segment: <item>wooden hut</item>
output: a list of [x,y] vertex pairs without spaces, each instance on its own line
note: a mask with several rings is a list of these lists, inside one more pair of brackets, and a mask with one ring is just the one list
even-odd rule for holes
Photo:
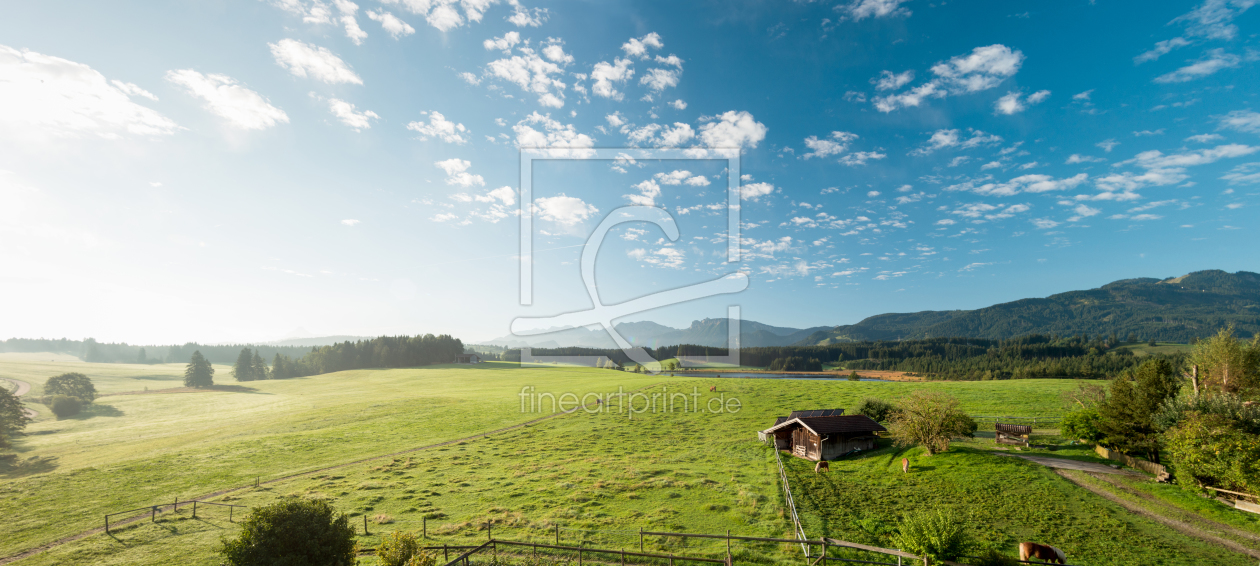
[[833,460],[855,450],[869,450],[875,447],[876,433],[887,431],[883,426],[864,415],[843,415],[843,408],[829,410],[795,411],[787,417],[778,417],[774,426],[759,433],[762,439],[773,439],[776,449],[790,450],[795,457],[812,460]]

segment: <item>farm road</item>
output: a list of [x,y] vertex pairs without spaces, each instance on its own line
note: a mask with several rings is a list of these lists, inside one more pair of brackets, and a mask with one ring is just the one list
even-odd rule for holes
[[1115,468],[1101,464],[1072,460],[1034,456],[1028,456],[1012,454],[997,454],[998,456],[1013,457],[1020,458],[1052,468],[1074,470],[1088,472],[1096,474],[1110,474],[1137,475],[1133,472]]
[[[1260,559],[1260,550],[1256,547],[1260,540],[1260,536],[1217,522],[1158,501],[1151,495],[1133,489],[1114,479],[1094,474],[1080,474],[1074,471],[1066,471],[1059,469],[1056,473],[1079,486],[1115,503],[1129,511],[1160,523],[1189,536],[1222,546],[1236,552]],[[1104,482],[1116,489],[1117,493],[1084,480],[1080,475],[1087,475],[1091,478]],[[1246,545],[1225,536],[1234,537],[1248,541]],[[1128,498],[1141,499],[1142,503],[1135,502]]]
[[[12,393],[17,397],[21,397],[30,391],[31,387],[29,383],[22,381],[9,378],[0,378],[0,380],[6,381],[12,384],[16,388]],[[23,408],[28,417],[35,418],[39,415],[37,412],[28,408]]]

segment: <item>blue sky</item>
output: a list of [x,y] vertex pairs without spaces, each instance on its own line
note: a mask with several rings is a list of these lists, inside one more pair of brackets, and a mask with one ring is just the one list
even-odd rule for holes
[[[446,332],[474,341],[505,335],[512,318],[590,308],[577,265],[586,235],[606,216],[627,205],[664,207],[677,221],[681,237],[671,243],[655,225],[620,225],[602,247],[597,271],[601,297],[611,303],[743,271],[751,281],[745,291],[630,316],[680,327],[739,303],[744,318],[785,326],[844,325],[881,312],[968,308],[1103,284],[1120,278],[1177,276],[1198,269],[1257,270],[1254,215],[1260,160],[1255,2],[946,2],[863,0],[840,2],[578,2],[241,0],[220,2],[118,3],[39,2],[10,5],[0,25],[0,288],[6,301],[0,334],[165,343],[271,340],[300,328],[314,335]],[[682,148],[695,160],[616,162],[576,159],[544,163],[534,175],[535,299],[528,308],[518,303],[520,148],[542,144],[559,157],[580,158],[590,148]],[[726,263],[726,170],[718,148],[740,147],[742,261]]]

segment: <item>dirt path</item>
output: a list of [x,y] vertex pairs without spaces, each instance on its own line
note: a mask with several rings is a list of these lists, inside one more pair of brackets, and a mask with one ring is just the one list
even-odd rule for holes
[[[13,392],[15,396],[20,398],[30,391],[31,385],[26,382],[10,378],[0,378],[4,381],[7,381],[14,385],[16,388]],[[32,419],[37,417],[38,413],[32,409],[24,408],[26,415]]]
[[[382,459],[395,457],[406,454],[488,437],[492,434],[497,434],[525,427],[554,418],[574,413],[596,405],[588,403],[579,407],[505,427],[461,438],[343,463],[259,482],[258,486],[273,484],[301,477]],[[8,564],[87,537],[105,532],[106,527],[102,526],[62,538],[16,554],[0,558],[0,565]],[[191,498],[198,501],[214,498],[254,487],[253,485],[246,485],[221,490]],[[145,512],[127,518],[109,522],[111,529],[122,527],[150,517],[150,512]],[[156,505],[157,511],[164,513],[172,509],[173,505]],[[631,393],[653,388],[661,384],[656,384],[635,390]]]
[[[1219,530],[1233,534],[1237,530],[1213,521],[1192,515],[1183,515],[1184,521],[1162,515],[1125,499],[1108,490],[1100,488],[1073,476],[1077,473],[1056,469],[1056,473],[1077,485],[1117,504],[1129,511],[1160,523],[1189,536],[1225,547],[1236,552],[1260,559],[1260,549],[1253,548],[1208,532],[1208,529]],[[1107,479],[1089,474],[1092,478],[1112,484]]]
[[1115,468],[1102,464],[1073,460],[1035,456],[1029,456],[1013,454],[996,454],[997,456],[1012,457],[1020,458],[1052,468],[1074,470],[1088,472],[1095,474],[1105,474],[1138,475],[1133,472]]
[[1249,532],[1203,517],[1160,500],[1152,494],[1126,485],[1121,481],[1115,478],[1106,476],[1091,476],[1096,479],[1103,481],[1128,494],[1141,499],[1160,508],[1169,515],[1176,515],[1193,522],[1201,522],[1211,528],[1233,536],[1254,541],[1260,542],[1260,534]]

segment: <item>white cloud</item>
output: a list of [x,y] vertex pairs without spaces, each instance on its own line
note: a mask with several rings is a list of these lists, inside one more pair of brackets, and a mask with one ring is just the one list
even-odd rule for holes
[[[548,148],[547,153],[554,157],[590,157],[594,155],[594,140],[587,135],[578,133],[572,124],[566,125],[550,118],[550,115],[544,115],[534,112],[513,126],[513,130],[516,134],[516,143],[518,148],[526,149],[533,148]],[[540,126],[542,130],[537,130],[532,126]]]
[[1159,170],[1201,165],[1215,162],[1221,159],[1244,156],[1260,151],[1260,146],[1251,146],[1240,144],[1218,145],[1214,148],[1166,155],[1157,150],[1153,150],[1140,153],[1132,159],[1121,162],[1116,165],[1122,165],[1131,163],[1148,170]]
[[1216,134],[1199,134],[1201,135],[1188,136],[1184,141],[1199,143],[1208,143],[1224,139],[1223,136]]
[[402,36],[410,35],[415,33],[415,29],[410,25],[388,12],[383,10],[377,11],[369,10],[365,12],[369,18],[380,23],[383,29],[395,39],[397,39]]
[[647,85],[648,89],[656,93],[662,92],[665,88],[674,87],[679,83],[680,70],[654,68],[648,70],[646,74],[641,77],[640,84]]
[[901,73],[895,74],[892,71],[884,70],[879,77],[873,78],[869,81],[875,85],[877,90],[896,90],[913,81],[915,74],[913,70],[908,70]]
[[1078,101],[1087,102],[1091,100],[1092,93],[1096,89],[1090,89],[1076,94],[1072,97],[1074,101]]
[[999,44],[974,48],[970,54],[957,56],[932,66],[931,71],[937,77],[904,93],[874,98],[874,104],[879,111],[888,112],[907,107],[916,107],[929,98],[942,98],[950,94],[964,94],[978,92],[996,87],[1006,79],[1016,74],[1022,64],[1024,56],[1021,52]]
[[706,186],[711,183],[704,175],[694,175],[690,172],[685,170],[675,170],[669,173],[655,173],[654,178],[662,184],[667,185],[680,185],[684,183],[693,186]]
[[563,65],[567,65],[573,63],[575,59],[571,54],[565,53],[562,44],[557,42],[545,46],[542,50],[543,56],[552,61]]
[[467,170],[471,165],[469,161],[456,158],[435,162],[435,166],[443,170],[447,174],[446,184],[465,187],[478,186],[484,186],[485,182],[483,176],[468,173]]
[[1153,82],[1160,83],[1175,83],[1186,82],[1208,76],[1226,68],[1237,67],[1242,59],[1236,55],[1225,53],[1223,49],[1213,49],[1206,52],[1200,60],[1166,74],[1156,77]]
[[468,141],[467,136],[468,132],[464,126],[448,120],[441,113],[435,111],[431,112],[421,112],[422,116],[427,114],[429,119],[428,123],[421,121],[414,121],[407,124],[406,128],[418,132],[423,140],[430,138],[437,138],[448,143],[462,144]]
[[1156,130],[1148,130],[1134,131],[1133,134],[1136,137],[1142,137],[1163,135],[1165,131],[1164,127]]
[[624,95],[615,88],[614,83],[623,83],[634,75],[631,59],[614,58],[614,63],[600,62],[595,64],[589,77],[595,82],[591,89],[595,95],[620,101]]
[[284,39],[274,44],[268,44],[277,64],[286,69],[293,75],[304,78],[308,77],[330,84],[348,83],[363,84],[362,79],[350,69],[348,65],[328,49],[290,39]]
[[946,187],[946,191],[965,191],[986,196],[1011,196],[1022,193],[1039,193],[1072,189],[1085,182],[1089,178],[1084,172],[1068,178],[1056,179],[1048,175],[1033,174],[1016,177],[1004,183],[991,183],[979,184],[973,180]]
[[1042,90],[1025,97],[1021,101],[1022,93],[1017,91],[1013,91],[1002,97],[995,103],[995,112],[998,114],[1010,115],[1024,111],[1029,106],[1037,104],[1045,100],[1050,95],[1050,91],[1046,90]]
[[[633,204],[641,206],[655,206],[655,200],[661,193],[660,187],[654,180],[646,180],[631,186],[639,191],[639,194],[625,195]],[[665,184],[676,184],[678,183],[667,183]]]
[[715,117],[700,127],[700,138],[703,145],[711,148],[734,149],[745,147],[755,148],[759,142],[763,140],[767,132],[767,127],[763,124],[756,121],[752,114],[746,111],[729,111]]
[[764,182],[741,184],[740,189],[741,199],[756,201],[761,197],[771,194],[775,189],[774,185]]
[[1094,216],[1102,212],[1098,209],[1090,207],[1084,204],[1078,204],[1073,210],[1075,215],[1067,219],[1068,222],[1076,222],[1084,218]]
[[343,25],[347,37],[356,45],[361,45],[367,34],[359,26],[355,16],[358,9],[358,5],[348,0],[334,0],[334,3],[338,9],[341,15],[338,19]]
[[582,222],[593,215],[599,212],[597,208],[575,197],[569,197],[562,193],[558,196],[535,199],[534,208],[535,213],[544,220],[552,221],[564,226],[573,226]]
[[1087,163],[1094,162],[1104,162],[1107,160],[1099,157],[1085,156],[1078,154],[1073,154],[1064,162],[1067,164]]
[[191,94],[202,99],[210,111],[228,120],[231,125],[243,129],[266,129],[278,123],[289,123],[289,118],[283,111],[273,106],[261,95],[240,85],[230,77],[218,74],[204,75],[191,69],[167,71],[166,78],[169,82],[183,87]]
[[[511,49],[521,41],[519,32],[511,31],[505,34],[501,37],[496,37],[489,39],[483,41],[483,45],[486,50],[497,50],[502,51],[506,54],[510,53]],[[561,53],[564,51],[561,48]],[[546,54],[544,49],[544,55]]]
[[1104,151],[1109,153],[1112,149],[1121,144],[1113,139],[1109,139],[1097,143],[1096,146],[1102,148]]
[[956,147],[966,149],[1000,143],[1003,139],[996,135],[991,135],[979,130],[970,129],[971,138],[964,138],[960,136],[960,131],[956,129],[942,129],[934,132],[924,146],[912,151],[910,155],[928,155],[937,150]]
[[356,219],[345,219],[341,220],[341,224],[346,226],[353,227],[361,223]]
[[517,4],[512,15],[507,20],[518,27],[540,27],[549,17],[548,9],[543,8],[534,8],[532,12],[528,9]]
[[652,32],[640,38],[632,38],[620,47],[628,57],[639,57],[643,59],[648,59],[648,48],[659,49],[663,47],[659,34]]
[[1253,162],[1234,167],[1230,172],[1220,178],[1227,181],[1232,185],[1237,184],[1253,184],[1260,183],[1260,163]]
[[[431,26],[443,32],[471,23],[480,22],[490,5],[497,3],[497,0],[381,0],[381,4],[400,4],[413,14],[422,15]],[[461,15],[457,7],[463,8],[465,12]],[[512,3],[519,10],[523,9],[516,3]]]
[[116,80],[112,81],[87,65],[26,50],[21,51],[0,45],[0,109],[0,136],[38,138],[51,136],[74,137],[84,133],[112,139],[122,133],[137,135],[170,135],[180,128],[176,123],[155,111],[132,101],[135,96],[156,100],[152,94],[136,85]]
[[668,268],[681,269],[685,258],[685,252],[670,246],[665,246],[650,253],[646,250],[641,248],[633,249],[628,251],[627,255],[632,258],[642,262],[660,267]]
[[370,110],[361,112],[355,111],[355,105],[335,98],[329,99],[330,110],[341,122],[357,131],[370,128],[370,119],[379,119],[378,115]]
[[611,126],[615,127],[619,127],[625,125],[626,121],[619,111],[614,113],[606,115],[605,119]]
[[1042,218],[1044,219],[1035,219],[1031,220],[1037,229],[1049,229],[1057,227],[1060,223],[1052,220]]
[[879,191],[871,190],[873,191],[868,191],[866,195],[869,198],[873,198],[877,197],[881,194]]
[[1239,110],[1231,112],[1220,119],[1220,127],[1251,133],[1260,133],[1260,113],[1248,110]]
[[458,216],[452,213],[441,213],[432,217],[431,220],[438,222],[445,222],[458,219]]
[[855,21],[859,21],[868,17],[876,18],[900,16],[908,16],[912,13],[901,5],[909,0],[854,0],[849,5],[837,5],[834,9],[842,14],[842,19],[849,19]]
[[485,195],[480,195],[473,197],[480,202],[499,202],[505,206],[513,204],[516,199],[516,192],[511,186],[504,186],[499,188],[491,190]]
[[462,72],[457,75],[466,82],[472,85],[479,85],[481,81],[476,75],[470,72]]
[[683,110],[687,108],[687,103],[680,99],[674,101],[669,103],[669,107],[670,106],[678,110]]
[[839,163],[850,166],[865,165],[868,160],[876,160],[885,158],[886,154],[875,152],[856,152],[842,156],[838,161]]
[[805,146],[813,151],[802,156],[806,161],[812,157],[826,157],[843,153],[847,148],[850,142],[859,137],[853,133],[838,131],[832,131],[829,137],[831,139],[820,139],[815,136],[810,136],[804,140]]
[[1190,45],[1190,42],[1185,39],[1180,37],[1176,37],[1168,40],[1157,42],[1154,48],[1135,57],[1134,60],[1135,64],[1156,60],[1163,55],[1168,53],[1175,49]]
[[487,66],[487,72],[492,76],[515,84],[525,91],[539,96],[538,102],[543,106],[558,108],[563,106],[563,91],[567,85],[551,75],[563,76],[563,69],[555,63],[543,59],[534,50],[527,47],[517,49],[521,54],[492,61]]
[[661,147],[676,147],[691,140],[696,134],[689,124],[678,122],[672,127],[666,127],[662,129],[659,137]]

